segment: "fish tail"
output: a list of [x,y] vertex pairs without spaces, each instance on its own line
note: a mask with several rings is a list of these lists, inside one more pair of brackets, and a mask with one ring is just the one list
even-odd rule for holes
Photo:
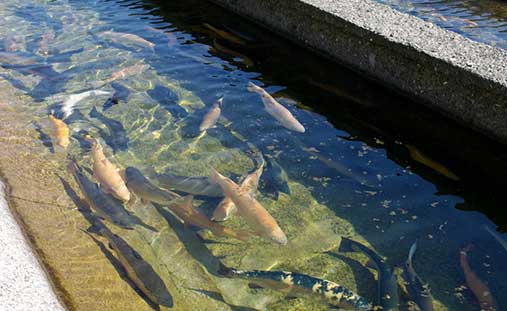
[[89,116],[93,118],[97,118],[101,116],[100,115],[95,106],[94,106],[89,113]]
[[413,259],[413,257],[417,249],[417,239],[412,245],[410,248],[408,257],[407,262],[411,263]]
[[345,237],[342,237],[341,240],[340,245],[338,249],[339,252],[354,252],[353,246],[353,241]]
[[219,177],[220,175],[213,167],[212,170],[211,174],[209,178],[209,181],[214,184],[218,183]]

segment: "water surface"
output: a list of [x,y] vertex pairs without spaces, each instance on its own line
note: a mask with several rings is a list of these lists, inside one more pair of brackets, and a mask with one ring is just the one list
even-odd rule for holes
[[[5,38],[2,77],[32,99],[24,108],[43,133],[49,134],[46,113],[61,115],[62,103],[70,95],[96,89],[120,94],[119,104],[104,109],[108,96],[91,96],[78,103],[67,121],[74,135],[68,153],[85,167],[92,167],[87,145],[81,137],[84,131],[101,138],[110,159],[120,167],[134,166],[150,177],[167,171],[186,176],[209,176],[212,167],[237,181],[255,168],[253,149],[278,162],[289,177],[288,191],[276,193],[266,177],[262,177],[256,198],[275,218],[290,241],[283,247],[254,236],[247,242],[218,237],[186,227],[165,210],[136,201],[127,208],[160,232],[143,229],[127,230],[106,224],[152,265],[173,296],[175,310],[326,310],[328,306],[313,298],[288,299],[276,291],[249,288],[246,281],[226,279],[217,274],[219,261],[234,268],[295,271],[341,283],[376,304],[375,272],[365,267],[366,258],[356,253],[336,253],[342,235],[369,245],[400,273],[413,241],[419,241],[414,264],[420,276],[431,285],[436,310],[480,310],[477,300],[467,288],[459,262],[460,249],[470,243],[476,246],[468,253],[473,270],[488,285],[500,308],[506,305],[506,252],[484,228],[485,224],[495,231],[507,223],[496,211],[502,208],[502,197],[505,148],[343,68],[307,52],[204,1],[7,1],[1,4],[0,32]],[[249,81],[264,87],[306,127],[305,134],[286,130],[265,111],[259,96],[246,90]],[[206,112],[219,97],[224,97],[222,116],[216,127],[199,134],[199,125]],[[65,216],[76,218],[77,225],[70,232],[51,227],[61,240],[71,242],[76,235],[87,238],[84,213],[76,211]],[[153,48],[127,39],[112,41],[104,32],[132,33],[154,44]],[[43,140],[38,151],[49,160],[66,161],[61,152]],[[97,237],[96,256],[118,264],[103,238]],[[219,199],[196,197],[198,208],[210,217]],[[90,299],[100,301],[103,288],[99,277],[91,277],[86,286],[97,289]],[[139,72],[111,81],[113,72],[138,64]],[[249,229],[239,216],[223,223],[233,229]],[[406,295],[400,295],[400,310],[413,309]],[[80,193],[64,170],[58,172],[78,196]],[[439,172],[428,159],[437,162],[455,175]],[[61,261],[79,260],[78,256],[63,252]],[[64,276],[78,279],[84,277],[78,272]],[[68,294],[78,296],[80,289],[73,288]],[[215,31],[212,27],[228,32],[227,37]],[[119,306],[130,301],[117,301]]]

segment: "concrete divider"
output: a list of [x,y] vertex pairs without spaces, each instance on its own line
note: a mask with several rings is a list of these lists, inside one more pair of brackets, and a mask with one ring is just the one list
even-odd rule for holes
[[395,10],[386,5],[367,0],[211,0],[280,34],[305,47],[313,49],[392,88],[396,89],[468,126],[480,131],[502,142],[507,144],[507,51],[472,41],[456,33],[445,30],[418,18]]

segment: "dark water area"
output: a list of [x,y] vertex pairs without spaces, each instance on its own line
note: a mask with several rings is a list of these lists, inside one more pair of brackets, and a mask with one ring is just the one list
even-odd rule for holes
[[500,0],[395,0],[379,0],[377,1],[391,6],[403,12],[414,15],[438,25],[439,26],[458,33],[472,40],[485,43],[505,49],[507,48],[507,2]]
[[[485,227],[506,241],[507,219],[503,212],[507,148],[349,70],[307,51],[241,18],[205,1],[23,1],[0,3],[1,15],[0,31],[5,37],[2,59],[2,77],[37,101],[30,108],[36,120],[43,120],[49,111],[65,116],[64,102],[73,94],[102,90],[78,102],[66,120],[75,138],[68,152],[82,163],[89,163],[88,146],[81,138],[83,131],[101,138],[111,159],[121,167],[134,166],[148,176],[168,171],[182,176],[209,176],[212,167],[236,181],[255,168],[252,150],[260,152],[270,165],[265,168],[256,197],[276,219],[290,241],[285,247],[256,238],[242,245],[209,239],[197,248],[198,239],[186,236],[183,229],[172,226],[195,260],[208,270],[214,269],[218,257],[227,265],[247,270],[286,270],[328,279],[347,286],[376,304],[375,282],[364,266],[365,257],[336,252],[336,241],[341,235],[368,244],[400,273],[413,241],[419,241],[414,265],[422,279],[431,285],[436,310],[480,310],[479,304],[466,282],[459,258],[461,249],[471,243],[475,246],[469,251],[471,268],[489,288],[500,309],[507,306],[506,250]],[[238,286],[233,292],[219,294],[227,304],[262,310],[325,310],[327,305],[314,304],[312,299],[285,299],[275,292],[258,290],[254,291]],[[248,81],[262,86],[306,128],[304,134],[288,130],[267,113],[259,95],[247,90]],[[143,231],[135,238],[123,237],[153,265],[176,265],[163,255],[169,250],[146,243],[157,236]],[[223,96],[221,117],[214,128],[199,132],[199,124],[213,103]],[[139,216],[144,222],[159,221],[168,227],[175,223],[157,207],[150,207],[149,213],[138,207]],[[199,209],[209,217],[219,200],[198,197]],[[273,186],[274,165],[287,174],[285,188]],[[239,229],[248,228],[237,215],[223,224]],[[400,310],[412,310],[406,295],[400,295]],[[174,294],[175,309],[192,296]],[[130,66],[137,66],[133,73],[113,74]],[[218,277],[214,280],[218,287],[230,289]],[[137,36],[116,38],[110,34],[126,33]],[[118,103],[107,100],[116,91]],[[160,275],[165,281],[172,275]]]

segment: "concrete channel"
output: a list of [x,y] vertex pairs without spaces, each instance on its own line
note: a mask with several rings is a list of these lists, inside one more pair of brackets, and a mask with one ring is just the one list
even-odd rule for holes
[[469,127],[473,128],[503,143],[507,143],[507,51],[484,44],[472,41],[456,33],[448,31],[414,16],[399,12],[386,5],[368,0],[212,0],[211,1],[278,33],[304,47],[312,49],[385,85],[399,91]]

